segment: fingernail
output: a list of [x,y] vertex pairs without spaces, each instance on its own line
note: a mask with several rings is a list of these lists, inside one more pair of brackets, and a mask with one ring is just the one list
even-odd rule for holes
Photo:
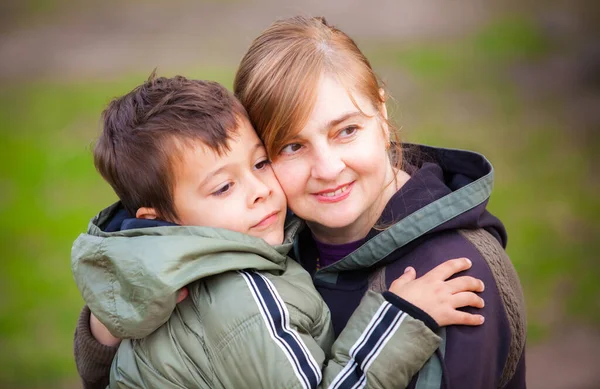
[[483,291],[485,290],[485,285],[483,281],[480,281],[481,285],[482,292]]
[[485,321],[485,318],[482,316],[480,316],[480,322],[482,325]]
[[405,268],[404,273],[408,273],[409,272],[411,268],[410,267],[406,267],[408,268]]
[[472,263],[470,259],[466,258],[465,259],[469,265],[472,265]]

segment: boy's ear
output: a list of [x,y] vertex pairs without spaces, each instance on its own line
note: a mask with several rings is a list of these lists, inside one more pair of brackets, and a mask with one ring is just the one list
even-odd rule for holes
[[157,219],[157,213],[154,208],[144,207],[140,207],[136,212],[136,213],[135,217],[139,219],[149,219],[154,220],[152,219]]

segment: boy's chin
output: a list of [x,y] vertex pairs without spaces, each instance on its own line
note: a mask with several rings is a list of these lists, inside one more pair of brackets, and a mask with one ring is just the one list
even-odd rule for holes
[[271,233],[266,236],[263,237],[263,241],[264,239],[269,245],[273,245],[273,246],[277,245],[281,245],[283,242],[284,237],[283,230],[282,232],[276,233]]

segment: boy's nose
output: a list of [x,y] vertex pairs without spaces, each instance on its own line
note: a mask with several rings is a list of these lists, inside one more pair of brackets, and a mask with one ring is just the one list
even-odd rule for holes
[[251,182],[251,188],[250,205],[256,204],[262,200],[267,199],[272,192],[268,185],[258,178],[254,176]]

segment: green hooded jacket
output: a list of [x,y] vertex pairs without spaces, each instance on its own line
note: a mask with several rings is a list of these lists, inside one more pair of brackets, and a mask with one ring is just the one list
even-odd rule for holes
[[[343,388],[358,377],[368,388],[405,388],[442,341],[422,321],[414,319],[387,301],[380,293],[368,292],[339,337],[334,342],[329,310],[314,287],[310,275],[297,263],[286,256],[302,223],[299,219],[288,222],[284,244],[272,247],[260,239],[232,231],[204,227],[172,226],[131,229],[104,233],[103,228],[119,208],[116,203],[91,220],[87,233],[79,235],[72,248],[72,269],[78,288],[91,310],[113,335],[124,338],[111,367],[110,388]],[[188,286],[189,297],[176,305],[177,290]]]

